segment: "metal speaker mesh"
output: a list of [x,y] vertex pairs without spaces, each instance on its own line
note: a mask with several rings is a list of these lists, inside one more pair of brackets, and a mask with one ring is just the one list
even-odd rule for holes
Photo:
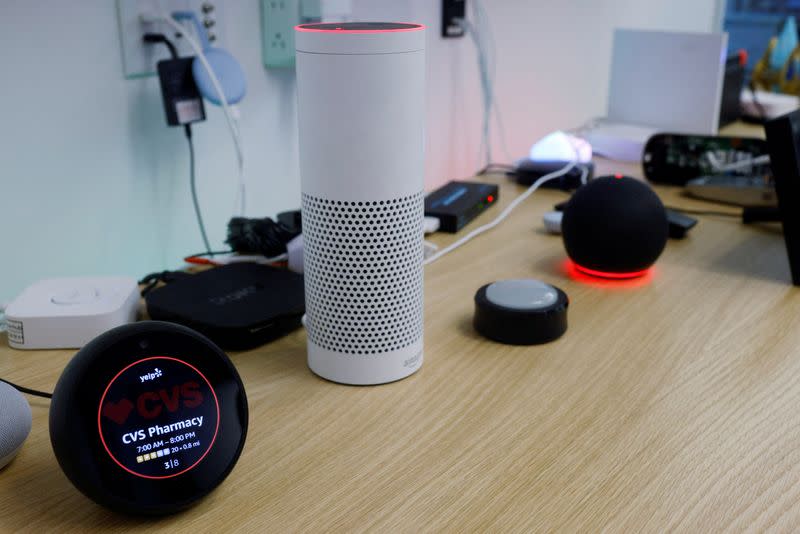
[[420,340],[423,334],[423,227],[424,198],[421,192],[407,197],[370,201],[336,201],[303,194],[302,211],[308,336],[318,346],[336,352],[363,355],[375,355],[404,348]]

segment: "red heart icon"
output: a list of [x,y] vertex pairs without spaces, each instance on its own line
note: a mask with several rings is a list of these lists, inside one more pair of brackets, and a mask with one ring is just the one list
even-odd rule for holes
[[102,415],[110,419],[119,425],[123,424],[127,419],[134,407],[134,405],[128,399],[123,399],[117,403],[106,402],[102,410]]

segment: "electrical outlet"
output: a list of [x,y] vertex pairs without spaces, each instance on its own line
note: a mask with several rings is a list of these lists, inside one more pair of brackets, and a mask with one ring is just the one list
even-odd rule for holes
[[443,38],[452,38],[463,37],[465,33],[463,27],[457,23],[457,19],[464,19],[466,14],[466,0],[442,0],[442,21],[441,34]]
[[282,68],[295,67],[295,50],[294,27],[301,23],[300,18],[301,13],[299,0],[261,0],[262,42],[262,55],[265,66],[269,68]]
[[[158,61],[170,58],[169,52],[164,45],[144,43],[142,38],[145,33],[162,33],[172,40],[181,56],[193,56],[194,52],[185,40],[164,22],[144,21],[147,17],[160,12],[191,11],[195,12],[208,35],[209,40],[212,45],[221,43],[220,29],[223,27],[222,18],[221,0],[117,0],[117,7],[124,74],[129,79],[155,75]],[[184,24],[187,32],[197,38],[196,32],[192,25]]]

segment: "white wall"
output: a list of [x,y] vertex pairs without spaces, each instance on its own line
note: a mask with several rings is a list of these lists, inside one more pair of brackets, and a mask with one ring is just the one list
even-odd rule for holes
[[[166,129],[156,79],[124,80],[122,74],[114,1],[4,0],[0,15],[0,218],[3,227],[0,260],[0,301],[8,300],[29,283],[46,276],[123,273],[136,276],[179,265],[181,256],[202,249],[189,198],[187,153],[181,129]],[[613,27],[709,31],[715,26],[717,0],[484,0],[498,39],[498,95],[504,116],[509,150],[514,157],[524,154],[532,141],[553,129],[575,126],[604,111]],[[225,3],[225,45],[241,61],[249,79],[249,95],[242,105],[250,216],[270,215],[299,205],[299,192],[293,72],[264,70],[261,62],[258,0],[217,0]],[[429,25],[428,188],[452,178],[467,177],[477,168],[480,119],[479,96],[474,50],[469,39],[442,41],[438,36],[440,2],[436,0],[354,0],[355,16],[362,19],[413,19]],[[200,196],[213,244],[221,247],[235,197],[234,157],[220,112],[208,106],[209,121],[195,127]],[[494,159],[506,159],[498,149]]]

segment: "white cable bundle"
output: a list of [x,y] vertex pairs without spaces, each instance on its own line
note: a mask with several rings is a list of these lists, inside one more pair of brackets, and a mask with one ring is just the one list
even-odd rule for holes
[[466,18],[458,22],[471,38],[476,48],[483,98],[483,121],[481,141],[481,151],[485,151],[484,158],[487,166],[492,162],[491,129],[492,114],[494,113],[504,155],[509,162],[513,160],[509,153],[507,146],[501,110],[495,99],[496,55],[496,45],[487,12],[481,0],[474,0],[469,3],[475,23]]

